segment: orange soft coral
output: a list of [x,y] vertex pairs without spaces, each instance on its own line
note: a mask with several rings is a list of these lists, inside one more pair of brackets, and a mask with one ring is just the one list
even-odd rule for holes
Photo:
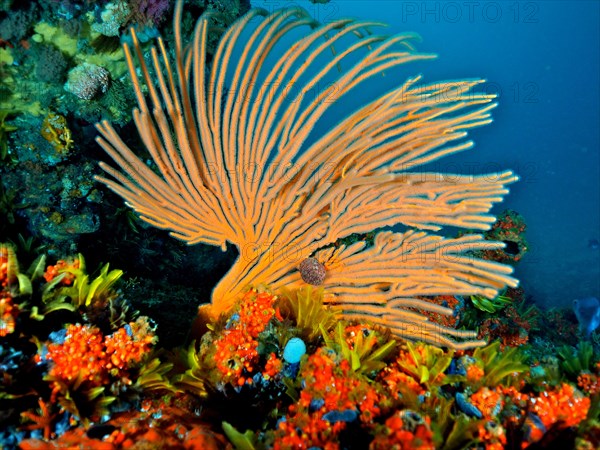
[[265,367],[262,373],[266,381],[276,376],[281,370],[283,366],[283,361],[277,357],[273,351],[269,356],[268,360],[265,364]]
[[385,421],[385,431],[377,435],[370,445],[368,450],[385,450],[389,449],[400,450],[434,450],[433,435],[429,425],[430,421],[428,417],[422,418],[417,413],[407,410],[397,411],[389,418]]
[[8,256],[6,252],[1,252],[0,250],[0,287],[6,287],[8,284]]
[[141,361],[144,356],[149,352],[156,338],[145,317],[140,317],[135,321],[118,330],[111,335],[104,336],[99,329],[91,326],[77,324],[67,326],[64,342],[48,344],[46,358],[52,362],[48,376],[55,381],[55,389],[61,381],[68,384],[75,384],[82,382],[91,387],[98,387],[106,384],[111,376],[118,378],[126,377],[130,366]]
[[299,376],[302,380],[303,387],[298,401],[290,407],[285,419],[279,422],[278,427],[274,435],[274,449],[307,448],[313,446],[325,449],[339,449],[339,433],[346,428],[348,423],[356,419],[368,428],[375,426],[375,421],[384,406],[384,398],[376,386],[352,370],[349,362],[345,359],[340,360],[334,352],[326,348],[319,348],[314,354],[310,355],[301,368]]
[[115,368],[121,370],[125,370],[133,363],[140,362],[150,349],[155,342],[156,338],[146,318],[142,316],[135,321],[121,328],[111,335],[105,337],[106,354],[110,357],[110,363],[107,368]]
[[577,385],[581,388],[583,392],[590,394],[588,395],[593,395],[600,392],[600,381],[598,375],[586,372],[582,372],[577,378]]
[[214,342],[215,351],[214,360],[216,367],[223,377],[223,381],[233,383],[239,386],[252,383],[252,378],[244,375],[253,373],[259,361],[258,346],[258,337],[266,328],[268,324],[276,315],[274,304],[278,297],[266,292],[259,292],[254,288],[243,296],[235,319],[230,319],[231,324],[226,327]]
[[590,401],[589,397],[585,397],[570,384],[563,383],[559,388],[553,391],[546,391],[542,393],[537,397],[531,400],[531,411],[538,415],[546,428],[548,428],[559,421],[563,422],[565,427],[576,426],[586,418],[590,405]]
[[3,337],[14,332],[16,324],[16,319],[18,315],[19,311],[18,307],[13,303],[12,298],[9,294],[4,293],[0,293],[0,337]]
[[67,326],[66,338],[63,343],[49,344],[47,358],[53,362],[49,373],[50,377],[69,382],[77,380],[85,381],[93,386],[101,386],[108,381],[108,373],[106,367],[109,362],[108,356],[106,353],[102,334],[99,329],[85,325],[76,324]]
[[400,393],[398,387],[401,386],[406,387],[417,395],[422,395],[426,394],[426,391],[413,377],[402,372],[400,368],[395,365],[389,365],[382,370],[378,375],[377,380],[381,382],[391,397],[396,400],[400,398]]
[[501,393],[497,390],[491,390],[487,387],[483,387],[470,396],[470,403],[482,412],[483,418],[490,419],[495,417],[501,410],[504,404]]
[[76,258],[77,259],[65,260],[60,260],[54,265],[49,265],[46,269],[44,275],[44,279],[48,282],[52,281],[55,277],[62,273],[66,272],[66,274],[61,281],[62,284],[68,286],[72,284],[75,277],[72,273],[67,272],[68,269],[78,269],[80,266],[80,261]]
[[477,436],[479,443],[484,445],[484,448],[481,445],[476,448],[483,448],[486,450],[504,450],[507,443],[506,433],[502,426],[493,421],[487,421],[487,422],[479,424],[477,428]]
[[104,425],[107,429],[107,433],[101,440],[97,437],[90,437],[86,427],[80,426],[70,429],[56,439],[49,441],[43,441],[39,439],[30,439],[22,441],[18,447],[24,450],[89,449],[100,450],[111,450],[135,448],[162,448],[188,450],[213,450],[229,448],[225,437],[212,430],[210,426],[195,414],[190,414],[190,410],[185,407],[185,399],[179,398],[175,401],[164,398],[149,400],[142,403],[142,408],[114,414]]

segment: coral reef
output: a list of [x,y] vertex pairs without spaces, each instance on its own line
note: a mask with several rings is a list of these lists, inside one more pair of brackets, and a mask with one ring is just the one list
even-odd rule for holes
[[591,342],[583,342],[575,349],[563,345],[557,361],[539,359],[539,352],[532,344],[501,339],[473,351],[440,349],[429,344],[396,340],[386,329],[357,321],[342,321],[324,302],[324,291],[310,286],[276,293],[261,285],[248,290],[237,300],[231,312],[211,324],[198,342],[170,353],[158,351],[156,328],[151,320],[132,309],[118,286],[123,272],[105,265],[91,276],[81,255],[48,264],[44,255],[35,259],[27,271],[21,271],[13,245],[0,245],[0,372],[0,406],[11,414],[0,419],[4,431],[0,439],[5,448],[61,448],[78,443],[97,448],[127,448],[135,442],[159,448],[304,448],[308,445],[328,449],[388,448],[467,449],[537,448],[550,442],[562,442],[570,448],[591,448],[598,445],[597,431],[600,408],[600,356]]
[[497,220],[489,231],[485,233],[487,239],[504,242],[505,247],[501,249],[485,250],[483,251],[485,259],[501,262],[507,262],[512,263],[520,261],[528,251],[529,245],[525,237],[526,225],[524,218],[516,212],[511,210],[505,210],[499,215]]
[[[110,208],[98,202],[101,198],[97,190],[87,196],[89,182],[92,178],[89,163],[97,159],[91,124],[106,118],[121,126],[131,122],[131,111],[134,97],[130,82],[124,75],[126,67],[119,41],[130,26],[154,38],[171,12],[172,2],[165,0],[118,0],[96,2],[65,1],[55,2],[15,2],[6,5],[6,11],[0,12],[0,176],[1,192],[14,192],[13,204],[17,206],[11,233],[4,236],[15,241],[23,230],[63,256],[76,250],[81,241],[104,226],[110,235]],[[111,12],[121,14],[112,36],[106,37],[93,29],[104,26],[103,19]],[[235,3],[228,11],[228,22],[232,21],[248,8]],[[218,5],[193,6],[193,12],[200,14],[205,10],[224,6]],[[217,39],[223,30],[212,30],[211,39]],[[60,186],[59,178],[63,178],[68,186]],[[100,215],[109,218],[100,222]]]
[[[409,342],[368,315],[345,316],[332,300],[332,281],[343,272],[339,254],[363,251],[382,268],[374,278],[387,271],[389,255],[378,256],[396,242],[397,235],[362,228],[334,239],[319,251],[294,260],[295,276],[269,286],[234,282],[223,289],[238,292],[222,316],[192,323],[199,303],[210,299],[211,290],[239,255],[232,251],[222,254],[205,245],[190,248],[143,222],[117,198],[94,185],[100,151],[95,148],[93,122],[105,119],[115,124],[126,141],[145,161],[152,155],[132,141],[131,109],[136,97],[119,46],[127,27],[135,27],[142,53],[150,51],[148,41],[159,32],[172,49],[174,35],[167,20],[172,2],[164,0],[65,1],[0,2],[0,447],[7,449],[99,448],[268,449],[478,449],[600,448],[600,332],[580,333],[573,310],[540,311],[523,288],[500,289],[496,297],[487,291],[414,294],[404,313],[430,329],[465,337],[465,328],[477,330],[479,349],[453,349],[425,342]],[[481,238],[480,247],[463,256],[481,258],[482,267],[518,263],[528,252],[524,219],[514,211],[505,211]],[[217,12],[205,39],[207,63],[211,61],[223,30],[249,7],[246,1],[210,1],[193,2],[182,13],[181,34],[191,35],[195,17],[206,10]],[[349,182],[358,159],[346,155],[340,179]],[[430,245],[419,233],[401,235],[410,245]],[[278,268],[280,254],[273,251],[266,270]],[[355,145],[341,134],[330,145]],[[354,301],[366,303],[369,290],[356,293]],[[355,282],[359,274],[349,270],[344,276]],[[72,93],[63,89],[70,71]],[[387,281],[377,285],[384,293],[392,287]],[[464,235],[448,242],[471,243]]]

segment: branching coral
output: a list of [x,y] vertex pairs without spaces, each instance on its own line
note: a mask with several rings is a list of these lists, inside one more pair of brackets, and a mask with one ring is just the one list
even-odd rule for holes
[[[189,48],[183,45],[180,22],[184,2],[178,1],[175,14],[175,60],[173,64],[161,39],[148,64],[133,32],[134,51],[138,56],[142,82],[129,46],[124,47],[139,106],[133,113],[137,129],[157,168],[158,174],[135,155],[107,121],[99,123],[99,143],[123,171],[101,164],[110,177],[97,177],[130,204],[144,220],[191,244],[202,242],[225,247],[229,241],[240,250],[238,260],[213,291],[212,304],[203,309],[213,318],[229,310],[247,286],[263,282],[275,289],[303,285],[297,265],[311,255],[327,269],[323,284],[330,303],[346,317],[368,320],[391,328],[396,335],[454,347],[482,346],[473,332],[453,330],[433,324],[409,308],[452,314],[449,309],[420,300],[416,296],[454,294],[495,297],[500,288],[517,285],[510,267],[472,257],[472,252],[501,248],[505,244],[488,241],[478,234],[449,239],[412,229],[403,233],[379,232],[370,247],[363,242],[337,248],[327,246],[347,236],[397,224],[433,232],[447,226],[486,230],[494,221],[489,209],[508,192],[507,186],[518,178],[510,171],[479,176],[413,172],[415,168],[472,146],[465,138],[469,129],[490,123],[493,95],[473,92],[482,80],[464,80],[422,84],[418,76],[358,108],[321,136],[315,136],[315,125],[324,119],[336,103],[347,98],[366,82],[409,62],[433,58],[414,49],[412,34],[388,36],[372,32],[380,23],[343,19],[320,26],[301,8],[289,8],[270,13],[256,8],[240,19],[224,34],[209,71],[206,50],[210,14],[200,17]],[[150,100],[144,98],[142,83],[146,84]]]

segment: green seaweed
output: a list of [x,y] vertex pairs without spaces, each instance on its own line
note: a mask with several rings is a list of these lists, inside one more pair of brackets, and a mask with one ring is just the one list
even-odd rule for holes
[[196,347],[196,343],[195,341],[186,349],[182,349],[180,352],[180,360],[186,368],[184,373],[176,376],[174,379],[174,384],[176,387],[199,397],[207,397],[207,381],[206,377],[207,373],[206,369],[202,365],[200,352]]
[[[464,378],[460,375],[444,375],[451,363],[454,355],[454,350],[446,351],[431,345],[420,343],[413,343],[408,341],[403,344],[411,358],[398,358],[396,362],[402,370],[404,372],[409,375],[422,385],[429,391],[434,392],[437,387],[460,381]],[[419,346],[423,351],[418,351]]]
[[334,326],[336,322],[336,313],[324,305],[324,293],[323,289],[316,289],[311,286],[307,286],[300,289],[292,290],[282,289],[279,305],[281,311],[284,317],[288,316],[295,322],[295,326],[298,328],[300,337],[307,342],[312,342],[321,336],[321,330],[330,331]]
[[166,375],[174,368],[172,363],[162,363],[159,358],[152,358],[145,362],[139,370],[138,373],[136,383],[132,386],[137,390],[147,392],[166,391],[172,393],[176,393],[180,391],[174,386],[170,382]]
[[349,362],[353,371],[363,374],[370,374],[378,372],[387,364],[383,361],[393,351],[396,345],[396,341],[392,339],[380,344],[378,333],[372,330],[366,337],[363,333],[358,333],[354,337],[352,346],[348,343],[345,328],[348,323],[341,321],[338,322],[333,334],[333,338],[330,337],[328,332],[322,327],[322,333],[326,346],[332,349]]
[[575,381],[581,372],[589,372],[593,369],[594,353],[593,345],[588,341],[581,341],[578,345],[576,349],[570,346],[565,345],[558,349],[558,355],[560,359],[560,366],[564,374],[571,380]]
[[[517,347],[512,347],[500,351],[500,342],[497,341],[489,345],[475,350],[473,356],[481,365],[484,371],[484,376],[476,383],[477,387],[484,386],[493,388],[501,384],[511,385],[511,381],[510,377],[526,372],[531,367],[525,363],[526,355]],[[511,380],[515,383],[516,379]],[[473,390],[477,389],[474,385]]]
[[493,314],[501,310],[508,305],[513,303],[513,299],[511,297],[501,294],[493,299],[489,299],[483,296],[479,295],[475,295],[469,296],[474,306],[479,310]]
[[244,433],[240,432],[227,422],[223,420],[222,427],[225,434],[233,446],[237,450],[256,450],[260,448],[257,444],[257,440],[255,434],[252,430],[248,430]]
[[58,297],[68,297],[75,307],[88,306],[96,302],[107,301],[116,294],[112,287],[123,275],[123,271],[117,269],[109,271],[109,264],[106,264],[101,268],[100,273],[95,279],[90,282],[90,277],[85,271],[85,262],[83,255],[79,254],[79,268],[67,268],[62,270],[60,274],[70,274],[74,275],[74,280],[72,286],[64,287],[59,290]]

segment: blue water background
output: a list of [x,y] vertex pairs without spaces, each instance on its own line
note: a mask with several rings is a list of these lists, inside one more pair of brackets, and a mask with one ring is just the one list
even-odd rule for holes
[[[600,250],[587,247],[590,239],[600,239],[600,182],[599,95],[600,1],[477,2],[339,1],[314,5],[306,0],[294,2],[266,0],[251,2],[270,11],[280,7],[294,5],[302,6],[323,23],[349,16],[386,22],[390,33],[413,31],[422,35],[418,50],[439,54],[438,60],[407,64],[404,74],[376,80],[376,86],[401,84],[408,76],[422,73],[425,82],[464,78],[486,78],[485,90],[499,94],[499,107],[494,110],[494,123],[470,133],[476,144],[474,149],[436,162],[432,167],[440,172],[461,173],[486,173],[510,168],[520,175],[521,181],[513,186],[505,202],[495,207],[495,214],[508,207],[519,212],[526,218],[530,252],[515,270],[528,294],[542,307],[569,306],[574,298],[590,296],[600,297]],[[354,94],[351,103],[370,100],[373,93],[367,87]],[[327,123],[317,124],[324,129],[335,124],[335,118],[329,117]]]

